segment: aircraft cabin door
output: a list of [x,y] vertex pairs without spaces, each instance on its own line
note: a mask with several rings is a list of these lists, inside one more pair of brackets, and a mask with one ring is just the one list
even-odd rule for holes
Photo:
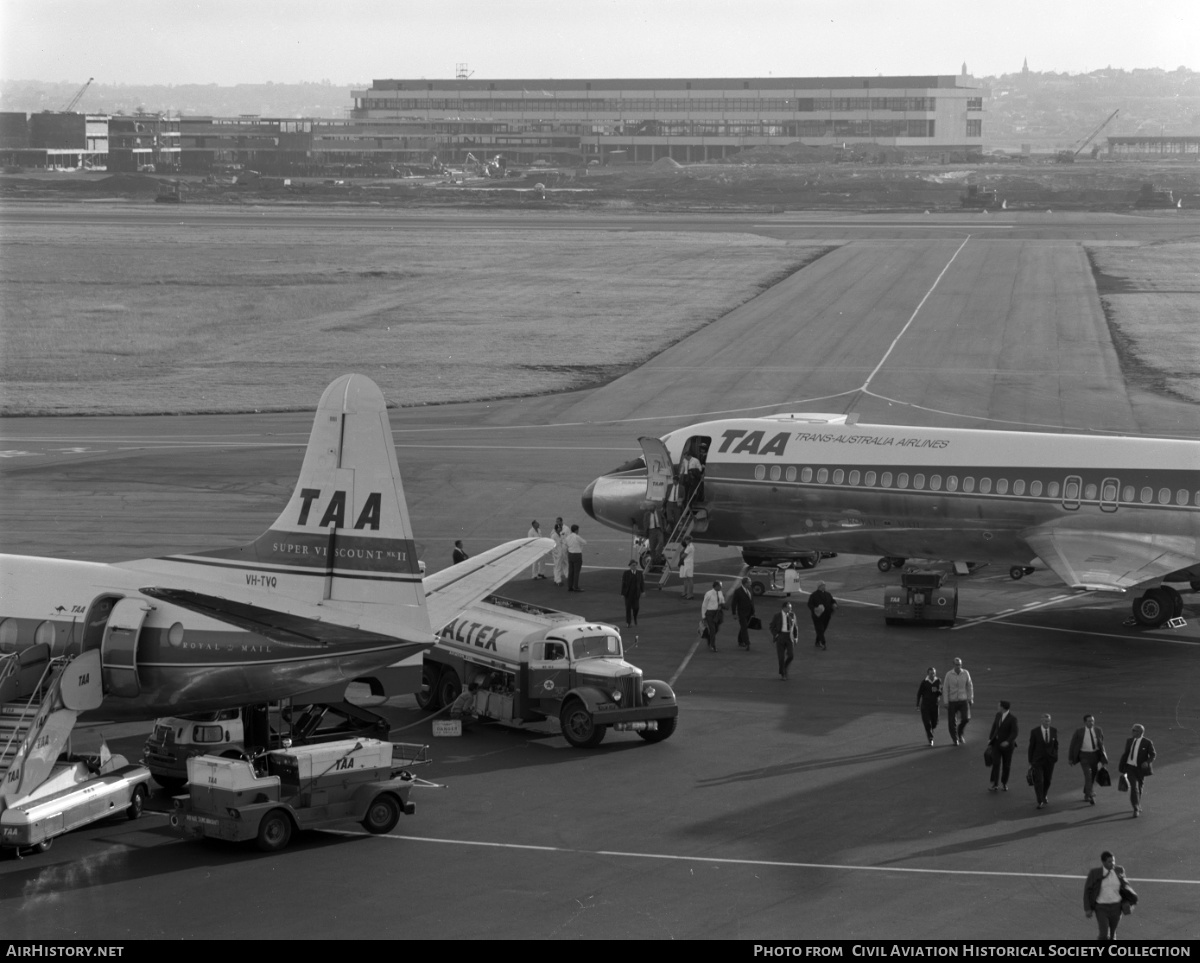
[[134,598],[122,598],[116,603],[107,621],[101,646],[102,677],[106,693],[122,697],[135,697],[141,692],[137,672],[137,642],[142,626],[151,607],[145,600]]
[[646,500],[661,506],[666,499],[675,475],[674,464],[666,445],[660,438],[643,437],[638,439],[643,451],[647,467],[647,485]]

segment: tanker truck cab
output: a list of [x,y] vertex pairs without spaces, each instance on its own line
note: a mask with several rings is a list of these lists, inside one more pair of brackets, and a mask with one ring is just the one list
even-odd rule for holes
[[459,695],[463,681],[476,686],[468,711],[478,718],[519,726],[558,717],[565,738],[573,747],[588,748],[600,743],[608,729],[635,732],[648,742],[660,742],[674,733],[679,709],[673,692],[664,681],[643,681],[641,669],[625,661],[620,633],[614,626],[589,622],[571,614],[491,595],[443,628],[436,646],[426,652],[422,690],[417,699],[424,709],[434,709],[452,703]]

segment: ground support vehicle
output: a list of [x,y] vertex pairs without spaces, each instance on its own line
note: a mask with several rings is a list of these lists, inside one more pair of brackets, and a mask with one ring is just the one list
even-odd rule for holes
[[953,624],[957,615],[958,593],[957,587],[954,583],[947,584],[949,573],[942,571],[923,570],[901,572],[901,586],[887,587],[884,594],[884,611],[886,624],[891,625],[903,622],[920,622],[924,621]]
[[286,847],[295,831],[324,828],[351,820],[358,821],[370,834],[390,833],[402,814],[413,815],[416,806],[407,798],[416,780],[407,767],[427,761],[424,747],[367,739],[357,739],[267,752],[251,761],[211,756],[195,756],[188,760],[189,795],[176,797],[169,824],[178,832],[190,838],[210,837],[234,841],[255,840],[259,849],[270,853]]
[[[283,748],[286,739],[293,745],[306,745],[362,737],[386,740],[391,729],[387,720],[367,710],[346,702],[297,705],[285,702],[268,706],[253,706],[158,719],[145,744],[143,760],[157,783],[170,791],[180,791],[188,783],[187,761],[196,755],[226,755],[235,758],[251,755],[257,750]],[[257,727],[261,731],[257,740],[251,735]]]
[[57,836],[108,817],[122,813],[130,819],[139,818],[149,794],[150,773],[143,765],[130,765],[123,755],[62,757],[35,791],[24,797],[10,801],[0,814],[0,850],[14,850],[18,857],[23,849],[45,852]]
[[576,615],[492,595],[440,629],[437,645],[425,652],[422,686],[417,698],[421,707],[431,711],[452,705],[461,694],[464,682],[476,685],[473,701],[464,709],[478,718],[519,726],[558,717],[567,742],[582,749],[598,745],[608,729],[637,732],[647,742],[665,741],[675,730],[679,710],[673,690],[663,681],[643,681],[641,670],[624,660],[620,631],[610,625],[585,621]]

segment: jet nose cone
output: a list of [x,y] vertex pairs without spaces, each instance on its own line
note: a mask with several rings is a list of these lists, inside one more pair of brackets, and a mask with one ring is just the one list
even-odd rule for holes
[[594,481],[587,486],[582,496],[582,507],[588,516],[595,520],[596,516],[594,509],[594,491],[597,483]]

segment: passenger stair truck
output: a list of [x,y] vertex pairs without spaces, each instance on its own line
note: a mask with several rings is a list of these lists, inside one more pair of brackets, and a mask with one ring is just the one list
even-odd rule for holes
[[101,650],[93,649],[73,658],[51,658],[49,645],[39,643],[0,659],[0,848],[46,850],[57,835],[123,811],[132,819],[140,815],[148,792],[149,770],[106,752],[92,758],[61,756],[80,712],[98,708],[102,700]]
[[262,851],[272,852],[285,848],[296,830],[325,828],[351,819],[359,822],[370,834],[386,834],[395,827],[401,814],[413,814],[416,806],[407,799],[416,779],[405,767],[426,761],[423,747],[364,738],[267,752],[253,761],[211,756],[194,756],[187,760],[189,794],[175,798],[170,823],[173,829],[188,837],[213,837],[232,841],[255,840]]
[[675,695],[666,682],[643,680],[641,669],[625,661],[620,634],[613,626],[587,621],[572,614],[491,595],[442,628],[436,645],[425,652],[422,685],[417,697],[420,707],[431,711],[455,703],[465,683],[478,685],[468,711],[481,718],[518,726],[558,717],[567,742],[584,749],[599,744],[608,729],[635,731],[648,742],[664,741],[675,731],[678,711]]

